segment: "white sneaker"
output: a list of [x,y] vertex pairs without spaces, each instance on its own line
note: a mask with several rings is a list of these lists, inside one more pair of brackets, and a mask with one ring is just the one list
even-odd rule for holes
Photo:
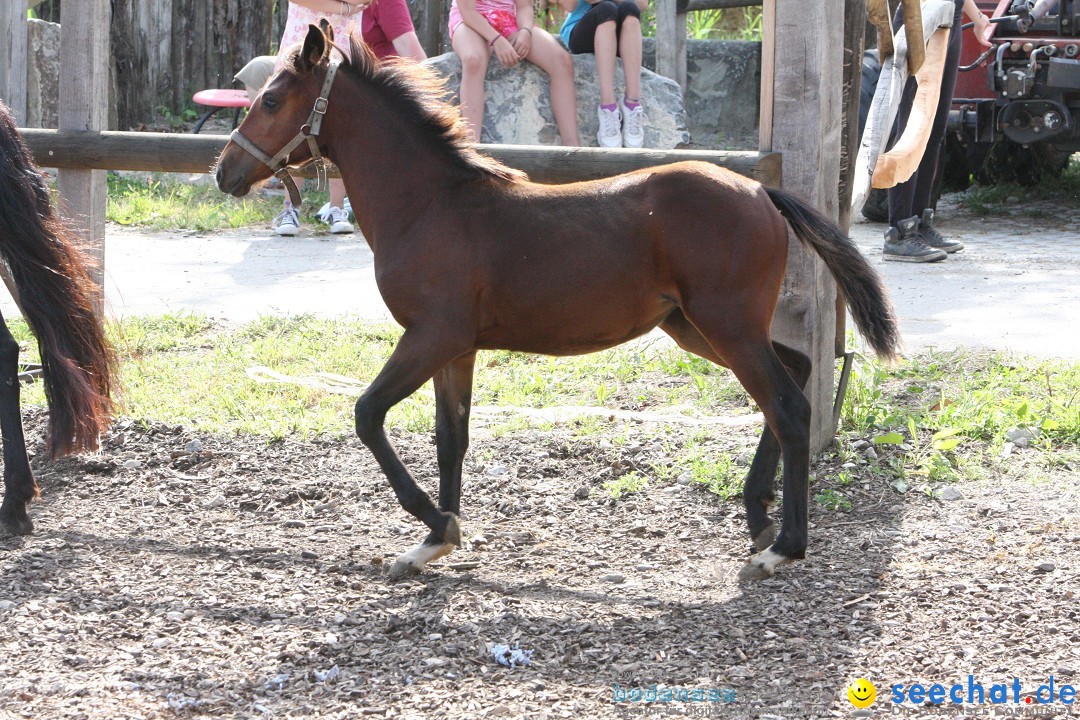
[[299,221],[298,214],[295,208],[288,206],[275,218],[272,226],[275,233],[280,236],[294,236],[298,234],[299,230]]
[[618,109],[612,110],[608,110],[602,107],[598,107],[598,111],[599,129],[597,135],[598,143],[600,147],[609,148],[617,148],[622,147],[621,117]]
[[348,233],[354,232],[354,226],[348,220],[349,216],[348,212],[338,207],[330,207],[329,214],[330,232],[335,234]]
[[623,146],[629,148],[643,148],[644,138],[643,124],[644,118],[644,113],[643,106],[639,104],[635,109],[628,109],[620,100],[620,105],[623,120],[622,127],[622,134]]

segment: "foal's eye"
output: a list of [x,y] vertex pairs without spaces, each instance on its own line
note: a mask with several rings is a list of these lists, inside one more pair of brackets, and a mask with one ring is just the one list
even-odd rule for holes
[[276,110],[279,104],[277,99],[273,97],[269,96],[264,96],[262,101],[262,105],[263,109],[268,111],[272,111]]

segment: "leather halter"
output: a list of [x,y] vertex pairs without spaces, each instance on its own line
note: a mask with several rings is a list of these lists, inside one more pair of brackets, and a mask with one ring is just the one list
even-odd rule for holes
[[306,140],[312,157],[300,167],[314,161],[316,166],[320,190],[325,186],[327,161],[320,152],[316,140],[320,132],[322,120],[327,109],[330,90],[341,61],[335,60],[329,64],[322,88],[307,121],[293,139],[273,156],[267,155],[237,129],[233,130],[229,139],[270,168],[275,176],[287,186],[293,207],[301,207],[302,199],[294,181],[290,174],[288,159],[294,149]]

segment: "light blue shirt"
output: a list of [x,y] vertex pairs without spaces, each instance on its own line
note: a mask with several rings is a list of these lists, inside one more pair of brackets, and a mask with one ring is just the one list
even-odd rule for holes
[[578,0],[578,3],[574,10],[568,15],[561,29],[560,36],[566,46],[569,47],[571,33],[576,25],[592,6],[588,4],[585,0]]

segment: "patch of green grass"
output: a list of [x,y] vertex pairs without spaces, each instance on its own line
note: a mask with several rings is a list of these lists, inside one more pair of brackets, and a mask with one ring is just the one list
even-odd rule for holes
[[925,353],[911,358],[890,372],[875,361],[860,360],[856,363],[841,420],[841,430],[857,437],[872,438],[882,458],[875,469],[894,478],[941,484],[977,478],[999,460],[1010,434],[1029,433],[1035,456],[1046,466],[1056,457],[1077,457],[1080,440],[1080,365],[1059,361],[1019,360],[998,354]]
[[606,481],[603,485],[604,489],[610,494],[613,499],[618,499],[629,494],[640,492],[646,488],[648,484],[648,477],[635,470],[627,473],[614,479]]
[[736,461],[727,453],[707,443],[708,437],[703,433],[694,433],[688,440],[678,455],[676,468],[678,473],[690,472],[690,481],[725,500],[739,495],[742,491],[742,485],[746,470],[738,465]]
[[[272,438],[352,435],[354,401],[380,371],[402,331],[394,325],[368,323],[352,318],[264,317],[237,329],[219,326],[198,314],[129,318],[108,328],[121,356],[121,412],[136,420],[186,424],[210,432],[253,434]],[[945,484],[978,477],[999,464],[1007,443],[1020,431],[1031,435],[1023,466],[1055,470],[1080,461],[1080,365],[986,354],[922,353],[891,369],[871,360],[856,360],[841,420],[841,435],[873,441],[878,459],[866,461],[843,442],[832,457],[837,463],[834,490],[865,483],[869,477],[892,482]],[[480,352],[475,383],[474,404],[519,407],[594,405],[633,407],[660,413],[729,414],[749,410],[745,396],[730,374],[669,346],[656,343],[625,347],[599,354],[558,360],[503,352]],[[646,425],[605,414],[586,414],[558,424],[577,439],[600,438],[617,447],[648,441],[650,448],[637,471],[663,484],[689,473],[690,481],[725,499],[739,494],[746,469],[709,430],[689,431],[680,426]],[[434,425],[433,389],[430,382],[391,411],[387,425],[406,431],[431,432]],[[510,413],[489,418],[489,430],[497,435],[554,427],[555,421]],[[23,361],[35,360],[36,344],[24,322],[8,323],[24,350]],[[636,476],[611,481],[616,493],[645,488],[644,481]],[[45,404],[40,382],[23,388],[24,403]]]
[[1023,217],[1038,218],[1047,217],[1047,211],[1040,208],[1025,208],[1016,213],[1011,212],[1015,209],[1015,203],[1009,203],[1010,197],[1023,201],[1054,200],[1074,202],[1080,197],[1080,154],[1072,156],[1069,163],[1060,175],[1050,174],[1035,185],[1021,185],[1017,183],[1000,183],[986,186],[975,185],[968,189],[960,199],[960,205],[977,215],[1015,214]]
[[822,506],[830,511],[849,512],[852,510],[853,506],[850,500],[841,493],[831,489],[826,489],[814,495],[814,499]]
[[[281,197],[263,196],[256,192],[242,198],[235,198],[220,191],[211,182],[184,182],[174,175],[162,174],[140,175],[109,173],[106,220],[120,224],[155,230],[180,229],[204,232],[255,225],[267,226],[282,209]],[[326,193],[305,192],[306,207],[319,207],[326,201]]]

